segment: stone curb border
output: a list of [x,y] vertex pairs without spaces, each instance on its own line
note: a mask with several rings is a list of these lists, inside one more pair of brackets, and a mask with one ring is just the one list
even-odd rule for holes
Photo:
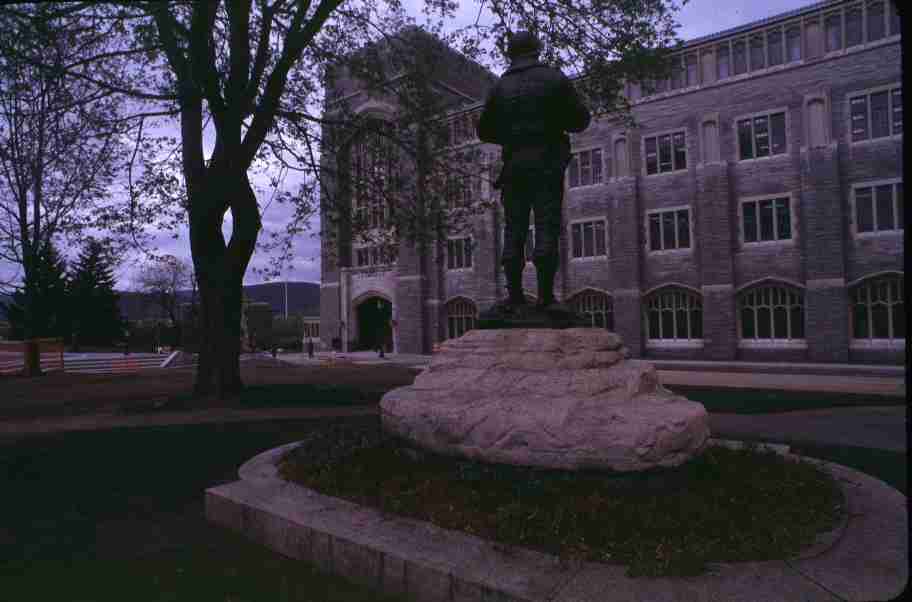
[[[709,574],[687,578],[628,578],[623,566],[589,562],[562,564],[556,557],[526,549],[510,547],[324,495],[279,478],[276,463],[299,444],[291,443],[260,453],[239,468],[240,480],[205,490],[205,515],[210,521],[232,529],[289,557],[305,560],[321,569],[391,594],[403,594],[421,601],[468,601],[579,602],[691,600],[862,600],[889,599],[902,593],[908,581],[908,553],[906,497],[879,480],[841,465],[790,454],[786,445],[757,445],[795,459],[807,460],[827,469],[842,485],[846,503],[846,520],[797,557],[783,561],[712,564]],[[711,440],[712,444],[741,448],[742,442]]]

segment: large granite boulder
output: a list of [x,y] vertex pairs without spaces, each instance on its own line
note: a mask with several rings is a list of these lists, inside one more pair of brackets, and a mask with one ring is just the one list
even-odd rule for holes
[[573,328],[562,330],[532,329],[474,330],[458,339],[447,341],[412,385],[389,391],[380,402],[383,430],[434,452],[492,462],[560,469],[607,469],[626,472],[677,466],[701,451],[709,437],[708,416],[704,406],[668,391],[660,383],[654,366],[647,361],[629,360],[620,336],[598,328]]

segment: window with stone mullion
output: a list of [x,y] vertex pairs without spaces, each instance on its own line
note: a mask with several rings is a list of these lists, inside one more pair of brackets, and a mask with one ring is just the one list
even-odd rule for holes
[[796,340],[804,338],[803,292],[779,286],[762,286],[743,293],[739,298],[741,335],[742,340]]
[[905,339],[905,320],[902,277],[885,277],[864,282],[856,287],[852,292],[853,339],[878,339],[901,340]]
[[577,294],[573,299],[572,304],[576,312],[587,319],[592,327],[614,330],[613,311],[613,306],[611,298],[607,294],[594,291],[587,291]]
[[447,303],[447,310],[448,338],[458,338],[475,327],[476,313],[476,309],[473,303],[464,299],[457,299]]
[[573,258],[592,257],[603,256],[607,254],[607,248],[605,232],[605,223],[602,219],[588,222],[579,222],[572,224],[571,230]]
[[902,195],[902,183],[898,183],[869,187],[862,187],[854,189],[855,203],[855,216],[856,232],[861,233],[879,231],[903,229],[905,217]]
[[791,215],[789,198],[781,198],[742,202],[742,230],[744,243],[749,243],[762,241],[786,240],[792,238],[791,227]]
[[847,48],[862,44],[863,42],[863,12],[861,6],[853,6],[846,9],[845,16],[845,39]]
[[693,340],[702,338],[702,303],[698,296],[692,293],[678,290],[655,292],[648,301],[646,314],[647,330],[647,338],[655,340]]

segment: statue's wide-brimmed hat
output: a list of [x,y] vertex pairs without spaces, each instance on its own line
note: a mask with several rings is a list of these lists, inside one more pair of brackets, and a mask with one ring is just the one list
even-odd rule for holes
[[542,45],[539,39],[530,31],[521,30],[514,33],[508,37],[507,55],[510,59],[525,55],[538,55],[541,51]]

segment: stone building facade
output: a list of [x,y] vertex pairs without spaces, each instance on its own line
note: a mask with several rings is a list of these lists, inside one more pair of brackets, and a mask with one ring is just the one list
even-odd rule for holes
[[[572,138],[574,157],[565,179],[564,230],[556,294],[591,318],[592,325],[617,330],[635,356],[673,359],[903,363],[905,356],[901,52],[899,18],[892,1],[847,2],[839,0],[820,3],[685,43],[676,55],[679,65],[667,81],[625,85],[636,124],[631,130],[606,117]],[[502,221],[496,210],[475,219],[470,232],[420,248],[401,246],[396,263],[379,268],[350,248],[324,254],[321,290],[321,335],[328,345],[337,337],[343,349],[357,349],[368,318],[389,317],[391,346],[400,352],[427,353],[440,341],[471,329],[476,313],[504,295],[504,279],[499,264]],[[500,151],[475,140],[473,126],[492,76],[453,53],[454,65],[440,89],[463,100],[449,115],[452,147],[480,150],[484,175]],[[396,110],[350,87],[343,96],[359,110],[382,112]],[[471,189],[481,196],[495,194],[485,178]],[[532,263],[525,272],[529,291],[536,291]],[[344,232],[329,239],[346,246]]]

